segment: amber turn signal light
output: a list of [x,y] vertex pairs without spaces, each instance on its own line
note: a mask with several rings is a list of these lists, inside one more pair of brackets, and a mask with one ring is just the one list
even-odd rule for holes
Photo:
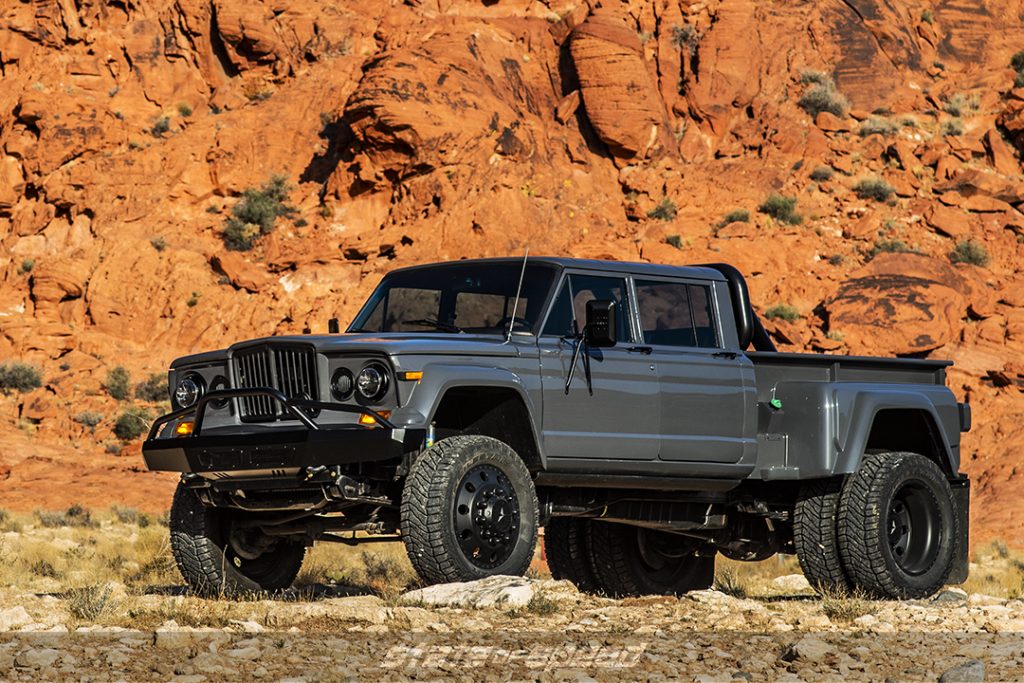
[[404,381],[420,381],[423,377],[424,374],[423,371],[406,371],[397,373],[398,379]]
[[175,434],[179,436],[189,436],[193,434],[195,424],[191,421],[185,421],[178,424],[175,429]]
[[[363,413],[365,414],[361,414],[358,421],[360,425],[369,426],[373,426],[379,424],[373,415]],[[377,411],[384,419],[388,419],[390,417],[391,411],[387,410]]]

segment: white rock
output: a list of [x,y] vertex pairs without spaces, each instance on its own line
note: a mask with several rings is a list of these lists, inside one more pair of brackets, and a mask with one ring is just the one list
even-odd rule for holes
[[261,633],[265,630],[263,626],[258,623],[253,621],[231,620],[230,624],[246,633],[253,634],[257,634]]
[[996,605],[1003,605],[1006,601],[1004,599],[984,594],[977,593],[969,595],[967,599],[968,604],[973,605],[987,606]]
[[526,606],[535,595],[534,582],[529,578],[498,575],[485,578],[477,581],[440,584],[407,592],[402,597],[403,602],[409,604],[422,604],[434,606],[483,608],[490,607],[517,607]]
[[806,662],[818,662],[834,651],[833,646],[817,637],[809,635],[806,635],[791,646],[783,656],[784,660],[789,661],[798,660]]
[[261,651],[258,647],[252,646],[237,648],[225,651],[225,655],[234,659],[253,660],[257,659],[261,656]]
[[30,649],[18,655],[15,659],[15,666],[19,668],[41,669],[51,667],[60,659],[61,655],[58,650],[50,648],[41,648],[37,649]]
[[0,631],[10,631],[24,626],[33,623],[34,619],[30,616],[23,606],[19,605],[8,609],[0,610]]
[[188,647],[193,643],[193,636],[191,631],[179,626],[174,620],[166,622],[155,630],[154,635],[154,643],[156,647],[167,649],[176,649]]
[[793,591],[801,591],[810,590],[811,586],[805,576],[801,574],[791,574],[777,577],[771,581],[773,586],[782,590]]
[[855,624],[864,628],[870,628],[878,624],[879,620],[877,617],[871,614],[867,614],[856,618],[853,620]]

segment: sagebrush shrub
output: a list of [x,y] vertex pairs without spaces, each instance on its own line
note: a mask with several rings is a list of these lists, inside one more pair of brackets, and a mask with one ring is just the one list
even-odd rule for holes
[[32,365],[18,361],[7,363],[0,364],[0,391],[7,392],[12,391],[27,392],[42,386],[42,373]]

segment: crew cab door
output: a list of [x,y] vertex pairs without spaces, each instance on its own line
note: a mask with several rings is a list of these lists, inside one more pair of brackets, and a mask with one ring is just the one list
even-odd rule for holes
[[[626,277],[605,274],[569,273],[563,279],[539,339],[543,404],[542,430],[545,452],[551,466],[558,467],[557,459],[656,460],[660,445],[660,411],[656,370],[651,357],[633,349],[634,330]],[[588,359],[581,354],[567,395],[565,389],[576,341],[575,331],[584,328],[586,302],[594,299],[615,300],[619,340],[615,347],[590,349]],[[584,360],[589,359],[592,394],[588,387]]]
[[687,281],[675,279],[636,276],[633,282],[643,345],[647,347],[657,367],[660,387],[661,441],[659,459],[667,461],[688,461],[696,463],[738,463],[746,452],[756,448],[756,401],[753,364],[744,354],[724,349],[717,314],[714,283],[707,281]]

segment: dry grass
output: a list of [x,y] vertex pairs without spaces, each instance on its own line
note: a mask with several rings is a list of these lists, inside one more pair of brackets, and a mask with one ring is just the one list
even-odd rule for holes
[[839,590],[828,590],[821,595],[821,604],[823,612],[834,622],[849,623],[862,616],[877,613],[879,604],[864,593],[859,591],[850,592]]

